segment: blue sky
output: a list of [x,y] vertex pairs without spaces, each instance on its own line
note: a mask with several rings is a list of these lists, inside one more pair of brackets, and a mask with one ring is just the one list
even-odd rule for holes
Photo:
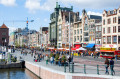
[[[28,17],[29,20],[34,20],[34,22],[30,23],[29,21],[29,27],[30,29],[34,29],[38,31],[40,27],[47,26],[45,27],[49,26],[49,21],[50,23],[49,17],[50,19],[50,15],[54,10],[54,8],[56,4],[56,1],[58,1],[61,6],[65,7],[69,7],[73,6],[74,8],[73,7],[74,12],[80,12],[80,15],[82,10],[82,9],[86,9],[89,15],[90,14],[101,15],[104,9],[107,10],[117,9],[120,5],[120,0],[0,0],[0,24],[1,26],[4,22],[10,29],[10,32],[17,28],[22,28],[26,27],[26,22],[14,22],[17,20],[26,21],[27,17]],[[7,21],[11,21],[12,22],[7,22]]]

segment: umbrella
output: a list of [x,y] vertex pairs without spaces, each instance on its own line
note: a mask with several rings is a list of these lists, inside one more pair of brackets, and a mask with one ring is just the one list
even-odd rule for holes
[[78,49],[76,50],[87,50],[85,48],[81,47]]

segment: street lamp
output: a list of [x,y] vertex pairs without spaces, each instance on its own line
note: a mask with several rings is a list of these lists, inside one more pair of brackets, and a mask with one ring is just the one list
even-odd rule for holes
[[71,33],[70,28],[70,11],[69,14],[69,53],[71,58],[71,40],[70,35],[71,37],[70,31]]

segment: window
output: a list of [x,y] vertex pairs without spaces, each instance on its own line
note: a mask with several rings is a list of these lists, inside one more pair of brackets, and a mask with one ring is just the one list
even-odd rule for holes
[[79,36],[77,36],[77,40],[79,40]]
[[103,28],[103,34],[105,34],[105,28]]
[[103,18],[105,15],[106,14],[103,14]]
[[74,42],[76,42],[76,37],[74,37]]
[[107,43],[111,43],[111,36],[107,36]]
[[82,36],[80,36],[80,41],[82,41]]
[[118,42],[120,45],[120,36],[118,36]]
[[80,29],[80,34],[82,34],[82,29]]
[[103,38],[103,42],[105,45],[106,40],[105,42],[105,35]]
[[110,17],[107,21],[108,24],[111,24],[111,20]]
[[3,32],[2,35],[6,35],[7,34]]
[[79,29],[77,29],[77,34],[79,34]]
[[103,21],[103,25],[105,25],[105,18]]
[[116,16],[115,18],[115,24],[116,22]]
[[77,28],[79,28],[79,24],[78,23]]
[[74,34],[76,34],[76,30],[74,30]]
[[116,43],[117,41],[117,36],[113,36],[113,43]]
[[109,26],[108,29],[108,33],[111,33],[111,30]]
[[113,18],[113,23],[116,23],[116,17]]
[[91,35],[90,37],[90,42],[91,40]]
[[120,26],[118,26],[118,32],[120,32]]
[[118,24],[120,24],[120,17],[118,17]]
[[113,26],[113,33],[116,33],[116,26]]

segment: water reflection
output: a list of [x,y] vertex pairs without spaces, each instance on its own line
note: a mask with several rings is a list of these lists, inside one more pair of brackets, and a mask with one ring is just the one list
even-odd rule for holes
[[0,69],[0,79],[40,79],[40,78],[33,74],[33,73],[26,69],[20,69],[16,68],[18,69],[15,68],[13,69]]

